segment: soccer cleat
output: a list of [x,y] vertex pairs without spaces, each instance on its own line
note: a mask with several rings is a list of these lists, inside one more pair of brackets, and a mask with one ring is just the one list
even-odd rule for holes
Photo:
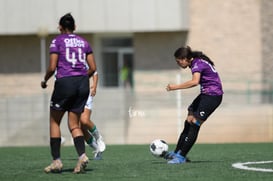
[[172,157],[174,158],[170,160],[166,163],[171,164],[181,164],[186,163],[186,158],[182,156],[178,153],[174,155],[176,156]]
[[89,161],[88,157],[84,154],[85,155],[82,155],[79,159],[75,168],[74,169],[73,173],[77,174],[80,173],[85,173],[85,168],[86,168]]
[[[167,160],[171,160],[175,157],[176,153],[173,151],[169,151],[171,152],[168,152],[162,157]],[[189,158],[185,157],[186,158],[186,162],[191,162],[191,160]],[[177,152],[180,153],[180,152],[181,151]]]
[[62,171],[63,165],[60,159],[56,159],[58,160],[53,160],[53,162],[48,166],[44,168],[44,171],[47,173],[61,173]]
[[99,152],[101,152],[105,151],[106,147],[106,146],[101,135],[100,135],[98,139],[96,140],[98,147]]
[[169,151],[171,152],[167,152],[163,157],[164,159],[169,160],[173,159],[176,154],[174,151]]
[[88,144],[93,150],[98,150],[98,146],[96,140],[92,140],[92,142]]
[[94,151],[93,154],[94,152],[94,160],[102,160],[102,152],[98,151]]
[[89,145],[94,151],[93,150],[94,158],[93,156],[94,160],[102,160],[102,153],[99,149],[99,147],[96,140],[93,140]]

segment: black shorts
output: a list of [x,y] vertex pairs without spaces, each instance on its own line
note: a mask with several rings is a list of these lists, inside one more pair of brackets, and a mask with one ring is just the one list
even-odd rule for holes
[[193,114],[193,115],[197,120],[204,121],[212,114],[221,103],[222,101],[222,95],[218,96],[213,96],[201,94],[197,96],[192,103],[188,108],[189,114]]
[[52,94],[50,108],[56,110],[64,111],[68,111],[72,112],[79,113],[83,112],[84,108],[85,105],[89,95],[89,77],[87,76],[73,76],[69,77],[66,77],[58,79],[55,81],[53,93]]

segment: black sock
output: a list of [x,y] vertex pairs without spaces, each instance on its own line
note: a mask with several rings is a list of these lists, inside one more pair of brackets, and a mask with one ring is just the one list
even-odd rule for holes
[[60,152],[61,138],[50,138],[50,142],[51,154],[53,158],[53,160],[55,160],[59,158],[60,158]]
[[178,142],[176,146],[176,148],[174,152],[176,153],[183,147],[185,140],[185,139],[188,134],[190,126],[190,122],[189,124],[187,120],[185,120],[184,124],[184,128],[181,134],[180,135]]
[[85,149],[84,136],[77,136],[79,137],[75,137],[74,140],[74,145],[79,156],[81,156],[84,152],[85,154]]
[[190,126],[188,134],[185,138],[184,144],[182,148],[181,147],[181,152],[180,154],[185,157],[192,147],[197,139],[200,127],[195,124],[190,124]]

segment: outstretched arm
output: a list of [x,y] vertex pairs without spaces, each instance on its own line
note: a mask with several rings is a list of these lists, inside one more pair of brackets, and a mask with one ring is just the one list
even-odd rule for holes
[[166,90],[169,91],[171,91],[181,89],[185,89],[197,86],[199,83],[201,75],[199,72],[196,72],[192,75],[192,79],[181,84],[169,84],[166,86]]

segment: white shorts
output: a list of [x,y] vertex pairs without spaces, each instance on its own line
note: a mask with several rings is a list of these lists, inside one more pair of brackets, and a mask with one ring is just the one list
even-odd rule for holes
[[93,100],[93,98],[90,94],[88,98],[88,99],[85,105],[85,108],[91,110],[92,110]]

